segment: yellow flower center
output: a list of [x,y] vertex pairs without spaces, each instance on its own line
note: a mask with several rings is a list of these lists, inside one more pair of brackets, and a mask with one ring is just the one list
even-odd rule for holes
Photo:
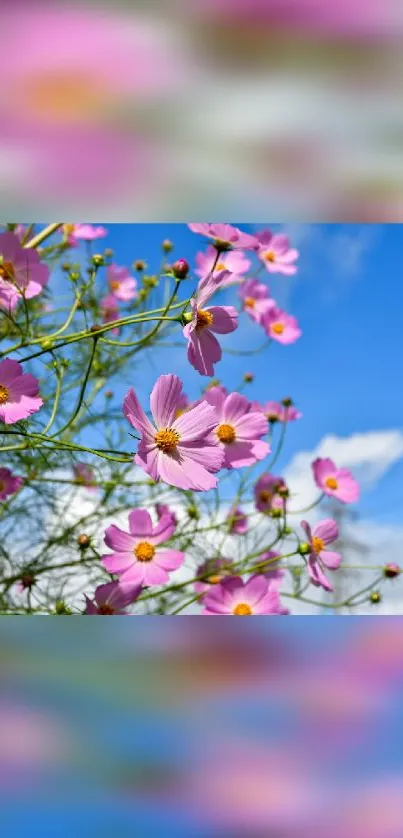
[[145,562],[149,562],[154,558],[155,552],[155,547],[150,543],[145,541],[143,542],[139,542],[133,550],[133,552],[138,561]]
[[285,327],[283,323],[279,322],[277,322],[271,325],[272,330],[275,334],[282,335]]
[[233,615],[240,616],[249,616],[253,614],[252,610],[248,604],[244,603],[239,603],[233,610]]
[[217,435],[220,441],[226,444],[230,444],[234,442],[236,438],[236,434],[235,430],[232,425],[226,424],[221,424],[217,429]]
[[37,115],[46,117],[56,121],[66,123],[74,121],[86,122],[101,112],[102,100],[102,86],[96,78],[85,78],[81,72],[71,69],[64,73],[60,72],[46,73],[31,77],[28,83],[24,85],[25,89],[25,94],[29,108],[34,111]]
[[263,503],[268,503],[271,501],[272,497],[272,493],[268,490],[261,490],[259,494],[259,500]]
[[317,537],[313,537],[312,540],[312,545],[313,551],[317,554],[318,554],[323,550],[324,550],[326,545],[322,539]]
[[221,580],[223,578],[222,575],[218,574],[213,574],[207,578],[207,581],[211,584],[218,584]]
[[180,438],[179,433],[174,430],[166,428],[158,431],[155,437],[155,441],[158,449],[162,450],[165,453],[171,453],[175,451]]
[[276,255],[274,251],[270,250],[271,251],[267,251],[264,255],[264,257],[267,262],[274,263],[276,260]]
[[73,234],[76,226],[74,223],[65,223],[63,226],[63,233],[67,236]]
[[13,264],[9,261],[5,261],[0,264],[0,278],[6,281],[14,281],[15,277],[14,268]]
[[227,270],[225,263],[221,262],[219,263],[218,263],[215,269],[216,272],[219,272]]
[[0,384],[0,404],[4,404],[8,402],[9,398],[9,393],[8,389],[4,386]]
[[118,290],[120,286],[120,282],[117,280],[111,280],[110,285],[111,290]]
[[245,307],[254,308],[255,306],[255,299],[251,297],[247,297],[244,299],[244,303]]
[[333,477],[328,477],[325,482],[325,484],[328,488],[332,490],[336,490],[338,487],[338,481]]
[[101,615],[114,615],[115,613],[115,609],[111,606],[107,604],[105,604],[98,607],[98,614]]
[[201,330],[212,325],[213,321],[213,316],[210,312],[206,310],[201,309],[197,311],[196,328],[197,330]]

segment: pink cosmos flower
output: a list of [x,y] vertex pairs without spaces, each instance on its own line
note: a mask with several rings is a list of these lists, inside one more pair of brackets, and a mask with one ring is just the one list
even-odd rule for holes
[[197,269],[195,272],[199,277],[203,277],[209,274],[214,270],[215,274],[225,271],[230,274],[226,279],[222,281],[221,287],[225,287],[232,284],[241,282],[244,274],[248,271],[251,265],[250,260],[246,258],[243,252],[238,250],[232,250],[221,253],[217,262],[217,252],[214,246],[209,246],[204,254],[200,252],[196,254],[196,259]]
[[[116,297],[111,294],[104,296],[100,301],[100,307],[103,323],[110,323],[118,319],[119,319],[119,306]],[[112,329],[111,328],[110,333],[114,335],[119,335],[119,327],[116,327]]]
[[248,518],[246,514],[238,506],[231,509],[228,516],[229,532],[231,534],[245,534],[248,530]]
[[311,551],[308,561],[308,572],[312,582],[316,586],[322,587],[327,591],[333,591],[333,587],[327,578],[323,570],[323,566],[331,570],[339,569],[342,559],[339,553],[327,550],[327,546],[338,539],[339,535],[339,530],[336,522],[332,519],[324,519],[316,525],[312,530],[307,521],[302,521],[301,526],[305,531]]
[[253,402],[252,405],[253,409],[260,410],[262,411],[270,423],[281,422],[287,422],[296,420],[302,418],[302,413],[296,409],[293,405],[285,407],[283,404],[273,401],[269,401],[261,405],[257,402]]
[[203,600],[204,608],[203,615],[215,616],[220,615],[246,616],[284,614],[280,601],[278,591],[272,587],[269,581],[260,575],[255,575],[245,582],[239,577],[232,577],[217,584],[214,589],[206,594]]
[[178,521],[176,513],[172,510],[167,505],[156,503],[155,506],[156,513],[159,520],[165,515],[170,515],[172,522],[176,528]]
[[26,418],[40,409],[43,404],[43,400],[38,396],[39,390],[39,385],[37,379],[33,375],[23,373],[23,368],[21,364],[14,360],[7,358],[0,362],[0,420],[8,424],[13,424],[18,421]]
[[0,234],[0,307],[13,311],[23,296],[28,299],[40,295],[49,278],[49,268],[40,261],[37,251],[31,248],[23,248],[16,233],[7,232]]
[[94,600],[90,600],[86,595],[86,615],[126,615],[125,608],[136,600],[140,594],[142,589],[141,585],[130,583],[124,584],[118,581],[114,581],[98,586],[94,595]]
[[95,474],[94,470],[88,465],[84,463],[78,463],[73,466],[73,471],[76,482],[85,487],[90,491],[96,491],[97,486],[93,484],[96,482]]
[[272,306],[267,310],[262,319],[262,323],[268,335],[273,339],[284,345],[292,344],[300,337],[302,333],[298,325],[296,318],[288,314],[276,306]]
[[0,468],[0,500],[5,500],[7,496],[11,495],[18,491],[24,483],[24,479],[21,477],[13,475],[11,471],[7,468]]
[[268,287],[257,280],[253,279],[249,279],[244,282],[238,292],[243,302],[243,308],[255,322],[262,325],[264,316],[270,309],[275,307],[275,302],[270,297]]
[[224,467],[232,469],[251,465],[265,458],[270,452],[270,445],[259,438],[268,433],[268,423],[262,413],[250,411],[251,404],[246,397],[238,393],[227,394],[219,392],[217,388],[213,388],[204,394],[204,400],[215,407],[218,422],[217,426],[211,436],[222,449],[224,453]]
[[271,474],[263,474],[256,483],[254,489],[256,509],[264,513],[268,513],[273,509],[284,509],[284,498],[278,494],[279,490],[287,490],[286,484],[283,478],[275,476]]
[[223,223],[211,224],[213,223],[191,223],[187,225],[191,231],[197,234],[203,235],[214,240],[214,243],[224,250],[239,249],[256,249],[258,242],[255,236],[252,236],[243,232],[236,227],[229,224]]
[[73,224],[67,223],[63,225],[63,232],[69,245],[71,246],[75,246],[79,244],[80,240],[93,241],[104,237],[108,234],[108,230],[101,226],[96,226],[89,224]]
[[137,295],[136,289],[137,285],[137,282],[135,278],[131,276],[127,268],[114,265],[111,265],[108,269],[108,283],[111,294],[118,299],[124,302],[132,301]]
[[210,591],[212,586],[221,582],[224,578],[233,574],[233,563],[231,559],[223,558],[215,558],[207,560],[197,567],[196,574],[198,578],[203,577],[205,578],[194,583],[194,588],[197,593],[203,593]]
[[345,468],[337,468],[334,462],[328,458],[317,458],[312,464],[313,473],[316,484],[325,494],[338,500],[344,503],[351,503],[356,502],[359,498],[359,486],[349,470]]
[[102,556],[102,562],[109,573],[118,574],[121,578],[121,582],[147,586],[165,584],[168,580],[168,573],[177,569],[183,564],[184,556],[182,552],[173,549],[161,550],[157,547],[171,538],[175,529],[175,525],[170,514],[162,516],[157,525],[153,527],[151,517],[146,509],[137,509],[129,513],[129,532],[124,531],[114,525],[107,528],[105,532],[105,544],[115,552]]
[[206,491],[217,486],[217,478],[213,476],[222,466],[224,457],[223,453],[211,437],[211,433],[217,424],[216,410],[204,401],[177,417],[177,412],[183,384],[177,376],[171,374],[160,376],[153,388],[150,399],[151,409],[155,425],[147,418],[133,390],[129,390],[124,400],[123,411],[130,424],[141,433],[141,440],[134,461],[156,481],[161,480],[178,488],[200,491]]
[[270,273],[281,273],[285,275],[294,275],[297,271],[297,267],[293,264],[299,256],[298,250],[290,248],[289,240],[286,235],[278,234],[273,234],[269,231],[261,231],[256,236],[258,243],[258,255]]
[[195,297],[191,300],[192,320],[183,328],[183,333],[188,342],[188,350],[187,354],[189,362],[201,375],[214,376],[214,363],[221,361],[222,353],[220,345],[213,333],[226,334],[234,331],[238,325],[238,313],[234,306],[212,306],[205,308],[207,302],[212,295],[221,285],[228,275],[227,273],[221,273],[214,276],[209,275],[200,281]]

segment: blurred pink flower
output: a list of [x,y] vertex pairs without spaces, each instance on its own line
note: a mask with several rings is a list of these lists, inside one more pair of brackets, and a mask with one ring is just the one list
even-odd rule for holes
[[80,240],[91,241],[107,236],[108,231],[105,227],[88,224],[65,223],[63,226],[63,231],[68,243],[72,246],[77,245]]
[[200,491],[206,491],[217,486],[217,478],[212,475],[221,469],[224,454],[210,437],[212,431],[217,423],[216,411],[204,401],[177,417],[177,412],[182,390],[182,382],[173,374],[160,376],[153,388],[150,399],[151,409],[155,424],[154,426],[146,416],[133,390],[129,390],[124,400],[123,412],[130,424],[141,433],[141,440],[134,461],[156,481],[161,480],[178,488]]
[[250,403],[246,397],[236,392],[227,395],[218,391],[218,387],[204,393],[204,400],[216,408],[218,424],[211,436],[224,451],[224,467],[231,469],[249,466],[265,458],[270,452],[270,445],[261,439],[268,431],[267,421],[261,412],[250,412]]
[[178,521],[176,513],[172,510],[171,510],[169,506],[162,504],[156,502],[155,507],[158,519],[165,515],[170,515],[173,525],[177,526]]
[[201,580],[194,583],[194,588],[197,593],[204,593],[210,590],[212,586],[217,584],[227,576],[231,576],[233,573],[233,563],[231,559],[223,558],[211,558],[213,559],[208,559],[198,566],[195,575],[198,577],[205,577],[205,581]]
[[277,589],[271,587],[269,581],[260,575],[255,575],[245,582],[239,577],[233,577],[226,579],[214,586],[214,589],[206,594],[203,599],[204,610],[203,615],[215,616],[220,615],[246,616],[267,615],[280,615],[288,613],[281,605]]
[[[107,324],[119,319],[119,306],[116,298],[113,294],[108,294],[100,300],[100,308],[102,316],[103,323]],[[119,327],[114,327],[116,328],[111,329],[111,334],[115,335],[119,335]]]
[[0,470],[0,500],[5,500],[7,496],[11,495],[15,493],[20,489],[24,482],[23,478],[12,474],[11,470],[7,468],[2,467]]
[[90,491],[96,491],[96,482],[94,469],[90,466],[84,463],[78,463],[73,465],[73,472],[76,482],[85,487]]
[[0,362],[0,420],[7,424],[13,424],[18,421],[26,418],[40,409],[43,404],[43,400],[38,396],[39,390],[39,384],[36,378],[32,375],[23,373],[23,366],[16,361],[7,358]]
[[243,512],[241,508],[237,506],[232,508],[229,513],[228,518],[229,530],[230,534],[237,534],[241,535],[246,533],[248,530],[248,519],[247,515]]
[[269,513],[273,508],[284,509],[284,499],[278,493],[279,489],[284,490],[288,489],[284,479],[267,473],[262,475],[258,480],[255,485],[254,491],[256,508],[263,513]]
[[255,322],[262,324],[264,316],[270,308],[275,307],[275,302],[270,296],[269,290],[267,286],[255,279],[248,279],[243,283],[238,292],[242,300],[244,309]]
[[0,233],[0,307],[13,311],[23,296],[29,299],[39,295],[48,281],[49,277],[49,267],[40,261],[39,255],[35,249],[22,247],[18,235],[10,232]]
[[222,352],[220,345],[213,333],[226,334],[234,331],[238,325],[238,313],[234,306],[212,306],[205,308],[206,304],[214,292],[222,286],[222,281],[227,279],[227,271],[214,276],[208,275],[200,281],[195,297],[191,299],[192,318],[183,329],[183,333],[188,342],[188,361],[201,375],[214,376],[214,364],[221,360]]
[[88,615],[126,615],[125,608],[136,600],[140,594],[142,589],[141,585],[130,583],[125,583],[113,581],[108,583],[98,586],[95,592],[93,601],[86,596],[86,609],[85,613]]
[[259,257],[269,272],[270,273],[281,273],[285,275],[294,275],[297,271],[297,267],[293,264],[299,256],[298,250],[290,248],[289,240],[287,236],[279,234],[273,234],[269,231],[263,231],[256,234],[259,243],[258,252]]
[[102,562],[108,571],[121,576],[121,582],[147,586],[165,584],[168,580],[168,573],[177,569],[184,563],[184,553],[174,549],[163,550],[157,549],[160,545],[171,538],[175,529],[175,525],[170,514],[163,515],[154,528],[148,510],[142,509],[136,509],[129,513],[129,533],[114,525],[107,528],[105,532],[105,544],[115,552],[102,556]]
[[284,345],[292,344],[300,337],[302,333],[298,325],[296,318],[288,314],[276,306],[272,306],[266,311],[262,319],[262,323],[268,335],[273,339]]
[[281,553],[275,550],[271,550],[261,554],[256,563],[256,571],[272,582],[272,588],[276,587],[279,588],[281,582],[285,575],[285,570],[279,566],[279,559],[281,559]]
[[246,258],[243,252],[238,250],[232,250],[221,253],[217,262],[217,252],[214,246],[209,246],[205,253],[198,252],[196,255],[197,270],[195,272],[199,277],[203,277],[212,272],[214,266],[214,273],[220,273],[226,270],[230,275],[220,283],[222,288],[232,284],[242,282],[243,276],[249,269],[251,265],[250,260]]
[[281,402],[269,401],[262,404],[256,402],[252,402],[253,409],[262,411],[270,423],[279,422],[287,422],[296,420],[302,418],[302,413],[296,409],[293,405],[285,407]]
[[118,299],[124,302],[129,302],[137,296],[136,288],[137,286],[137,282],[135,278],[130,275],[129,270],[125,267],[120,267],[116,265],[111,265],[108,269],[107,275],[110,293]]
[[305,531],[311,552],[308,561],[308,572],[313,584],[318,587],[322,587],[328,591],[333,591],[333,587],[327,578],[323,570],[323,566],[331,570],[335,570],[339,568],[342,560],[341,554],[327,549],[328,545],[337,540],[339,536],[339,530],[336,522],[332,519],[325,519],[321,521],[312,529],[307,521],[302,521],[301,526]]
[[317,458],[312,464],[313,473],[316,484],[325,494],[338,500],[345,503],[351,503],[356,502],[359,498],[359,486],[349,470],[345,468],[338,468],[330,458]]
[[188,226],[191,231],[197,234],[203,235],[213,240],[216,245],[224,250],[239,249],[256,249],[257,243],[256,237],[245,233],[230,224],[222,223],[189,223]]

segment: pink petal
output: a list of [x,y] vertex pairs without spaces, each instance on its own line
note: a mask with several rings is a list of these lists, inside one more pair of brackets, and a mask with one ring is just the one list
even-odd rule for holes
[[23,374],[23,369],[21,365],[16,361],[8,358],[5,358],[0,364],[0,383],[6,386],[12,383],[15,379]]
[[311,580],[314,585],[318,587],[322,587],[328,591],[333,591],[333,587],[329,580],[328,580],[319,563],[315,557],[311,556],[308,561],[308,570]]
[[236,308],[232,306],[216,306],[208,308],[208,310],[213,317],[213,322],[210,327],[210,330],[218,334],[225,334],[235,331],[238,325],[238,312]]
[[250,403],[246,397],[236,392],[232,392],[226,399],[222,413],[221,423],[226,423],[234,425],[243,417],[247,414],[250,406]]
[[133,537],[140,538],[144,538],[152,535],[152,530],[153,530],[151,517],[147,510],[143,509],[134,509],[129,514],[129,526],[131,535],[130,537],[133,544]]
[[174,421],[182,390],[182,383],[176,375],[170,374],[160,376],[153,388],[150,399],[151,410],[156,424],[158,428],[170,428]]
[[157,564],[154,560],[148,563],[144,563],[143,576],[143,584],[146,586],[157,585],[161,585],[165,584],[168,580],[168,575],[165,569]]
[[199,445],[196,443],[186,443],[182,446],[181,444],[178,448],[182,458],[199,464],[210,472],[217,472],[222,468],[224,461],[224,452],[222,448],[214,443],[213,445]]
[[109,573],[119,574],[124,573],[135,563],[135,559],[132,553],[118,552],[120,553],[116,553],[103,555],[101,560],[103,565]]
[[337,570],[340,566],[342,561],[342,557],[339,553],[332,551],[322,550],[319,555],[321,560],[326,567],[332,570]]
[[158,471],[161,478],[165,482],[178,488],[187,489],[191,489],[195,491],[207,491],[217,485],[217,479],[202,466],[189,458],[186,458],[181,462],[159,451],[158,464]]
[[254,443],[250,441],[237,441],[224,446],[225,460],[223,465],[227,468],[240,468],[249,466],[254,464],[258,459],[254,452]]
[[264,576],[260,575],[254,575],[245,584],[244,592],[248,602],[252,605],[257,604],[268,592],[268,583]]
[[115,551],[122,552],[132,551],[135,543],[135,540],[132,535],[122,530],[115,525],[111,525],[105,530],[104,541],[106,545]]
[[184,553],[176,550],[168,550],[166,551],[157,551],[155,558],[155,563],[166,571],[173,571],[180,567],[183,564],[185,557]]
[[180,444],[193,441],[197,442],[206,437],[217,424],[217,415],[215,410],[206,400],[199,404],[176,419],[172,426],[173,429],[178,431],[180,438]]
[[242,440],[246,439],[249,440],[256,439],[268,433],[268,422],[263,413],[256,412],[252,412],[245,415],[236,422],[236,432],[237,438]]
[[312,533],[311,528],[308,522],[304,520],[302,520],[300,525],[303,530],[305,531],[307,538],[308,541],[311,545],[312,539]]
[[159,481],[158,460],[159,451],[156,446],[150,447],[140,442],[137,453],[134,458],[134,462],[148,474],[155,481]]
[[156,545],[169,540],[172,536],[176,528],[176,522],[170,512],[168,512],[163,514],[153,532],[150,540],[152,544]]
[[201,332],[193,331],[189,339],[188,350],[188,359],[192,366],[202,375],[212,376],[214,373],[214,368],[213,364],[219,362],[222,356],[221,348],[218,342],[211,332],[205,329]]
[[323,520],[316,525],[312,531],[312,535],[321,539],[325,544],[329,544],[333,542],[338,539],[339,533],[339,529],[337,523],[332,519],[328,518]]
[[148,441],[154,441],[156,431],[145,414],[133,389],[130,389],[124,399],[123,406],[123,411],[125,416],[134,428],[138,430],[145,436]]

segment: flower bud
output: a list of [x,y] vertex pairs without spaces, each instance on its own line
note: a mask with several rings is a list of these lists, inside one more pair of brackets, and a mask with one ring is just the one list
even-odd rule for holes
[[104,256],[100,254],[94,254],[92,258],[92,262],[95,267],[100,267],[104,265],[105,263]]
[[89,547],[90,543],[90,537],[86,534],[80,534],[77,539],[77,543],[80,549],[85,549]]
[[174,275],[176,279],[180,279],[181,280],[186,278],[189,272],[190,268],[189,263],[183,258],[176,261],[172,266],[172,270]]
[[34,585],[36,583],[36,579],[34,575],[30,573],[26,573],[21,576],[21,586],[25,589],[31,589]]
[[94,333],[99,331],[102,330],[103,326],[100,324],[93,324],[90,328],[90,332]]
[[370,593],[369,599],[372,604],[378,604],[381,602],[382,598],[381,593],[378,591],[374,591]]
[[62,600],[58,600],[56,603],[55,608],[55,614],[58,615],[62,616],[71,615],[71,611],[65,604]]
[[285,535],[291,535],[293,531],[291,527],[287,526],[283,529],[284,536]]
[[292,406],[293,404],[293,402],[291,398],[290,397],[286,397],[282,399],[282,405],[287,408]]
[[146,265],[144,261],[142,260],[138,260],[134,262],[134,269],[140,272],[145,270]]
[[306,542],[303,542],[299,544],[298,551],[301,555],[306,555],[310,553],[311,549],[310,545]]
[[188,324],[192,322],[193,318],[193,314],[189,312],[185,313],[184,313],[182,317],[182,321],[186,324]]
[[200,516],[199,517],[199,512],[196,506],[192,504],[188,506],[187,511],[188,517],[195,520],[198,520]]
[[244,373],[243,379],[245,383],[249,383],[253,382],[254,378],[254,374],[249,372],[245,372],[247,373]]
[[401,573],[401,569],[399,565],[395,563],[389,563],[385,565],[384,570],[384,576],[387,578],[391,578],[389,579],[395,578]]
[[109,390],[106,390],[104,396],[106,397],[104,398],[110,399],[114,396],[113,391]]
[[167,239],[162,242],[162,248],[165,253],[168,253],[172,251],[174,246],[173,247],[173,243],[169,240]]
[[278,519],[282,517],[283,513],[283,511],[279,508],[272,508],[269,513],[270,517],[271,517],[274,519]]

